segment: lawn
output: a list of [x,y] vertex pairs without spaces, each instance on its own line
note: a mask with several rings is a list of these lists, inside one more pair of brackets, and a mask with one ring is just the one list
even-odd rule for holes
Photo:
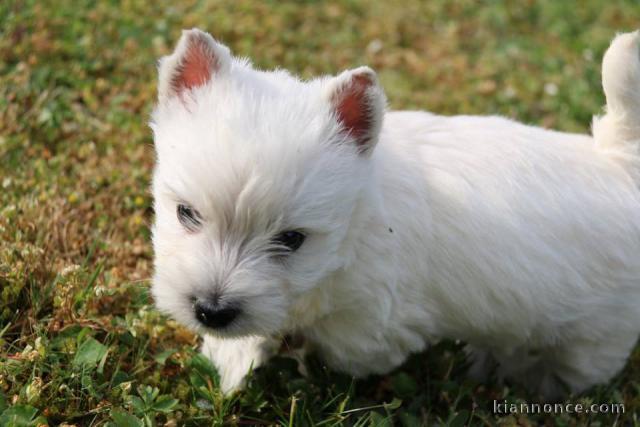
[[599,113],[604,102],[600,81],[600,59],[614,33],[640,27],[639,1],[437,1],[373,2],[350,0],[337,3],[256,1],[157,1],[3,0],[0,9],[0,426],[75,425],[79,426],[267,425],[539,425],[640,425],[640,349],[634,352],[627,367],[612,383],[568,400],[573,403],[625,403],[625,414],[494,415],[492,401],[525,402],[533,399],[517,386],[474,383],[465,379],[465,363],[460,343],[444,342],[415,357],[390,375],[358,381],[329,371],[314,357],[308,361],[310,376],[302,377],[292,359],[280,358],[254,374],[246,391],[224,398],[218,389],[215,369],[197,353],[198,338],[156,311],[148,293],[153,259],[148,230],[153,216],[148,185],[154,157],[148,120],[156,95],[156,59],[170,52],[182,28],[201,27],[262,68],[284,67],[307,78],[365,64],[377,69],[393,109],[425,109],[444,114],[499,114],[559,130],[588,132],[592,115]]

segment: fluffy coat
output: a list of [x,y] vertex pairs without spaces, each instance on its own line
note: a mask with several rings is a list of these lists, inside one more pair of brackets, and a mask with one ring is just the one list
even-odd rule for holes
[[[385,112],[385,97],[373,71],[365,67],[304,82],[284,71],[260,72],[205,33],[195,29],[184,32],[175,52],[160,63],[159,102],[152,119],[157,159],[153,183],[156,217],[153,232],[155,255],[154,296],[159,309],[204,335],[203,351],[217,365],[225,392],[240,388],[247,373],[268,360],[284,334],[296,332],[335,369],[358,376],[389,372],[412,354],[443,338],[466,341],[473,375],[481,378],[496,369],[500,378],[513,378],[549,399],[605,382],[621,370],[640,333],[640,151],[640,33],[618,35],[604,57],[603,80],[607,101],[606,115],[594,119],[593,136],[563,133],[520,124],[502,117],[440,116],[424,112]],[[194,314],[194,300],[215,299],[216,304],[242,307],[242,313],[226,328],[205,327]],[[307,238],[298,250],[283,256],[273,256],[273,237],[284,230],[302,230]],[[186,230],[175,214],[177,204],[189,205],[199,215],[197,232]]]

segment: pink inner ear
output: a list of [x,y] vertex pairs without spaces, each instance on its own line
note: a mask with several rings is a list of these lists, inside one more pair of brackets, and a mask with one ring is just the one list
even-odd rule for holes
[[370,139],[366,137],[373,124],[373,118],[367,102],[366,90],[372,83],[368,77],[363,75],[357,75],[352,77],[352,79],[350,83],[339,96],[339,99],[336,106],[336,111],[340,121],[351,136],[355,138],[358,145],[364,145]]
[[188,46],[178,73],[175,76],[172,83],[178,93],[192,88],[201,86],[207,83],[210,79],[214,70],[215,59],[206,43],[198,38],[192,38]]

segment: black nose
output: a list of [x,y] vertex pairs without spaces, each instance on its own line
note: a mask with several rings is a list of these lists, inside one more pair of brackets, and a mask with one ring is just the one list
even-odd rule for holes
[[197,300],[194,305],[195,314],[197,319],[204,325],[211,328],[222,328],[230,324],[237,316],[241,310],[235,306],[227,306],[223,307],[217,304],[204,300]]

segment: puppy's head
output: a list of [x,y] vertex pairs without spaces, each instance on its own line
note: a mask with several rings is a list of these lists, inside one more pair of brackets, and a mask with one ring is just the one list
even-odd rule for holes
[[385,98],[373,71],[364,67],[342,73],[338,76],[304,82],[283,71],[264,72],[253,69],[247,61],[232,57],[228,48],[215,41],[209,34],[194,29],[184,32],[173,54],[161,60],[159,68],[159,97],[152,121],[157,157],[153,183],[156,217],[153,232],[155,267],[153,292],[157,305],[179,321],[199,331],[223,336],[262,335],[280,332],[296,299],[315,287],[329,274],[342,267],[348,244],[347,233],[355,206],[364,186],[371,177],[370,156],[378,137],[385,105]]

